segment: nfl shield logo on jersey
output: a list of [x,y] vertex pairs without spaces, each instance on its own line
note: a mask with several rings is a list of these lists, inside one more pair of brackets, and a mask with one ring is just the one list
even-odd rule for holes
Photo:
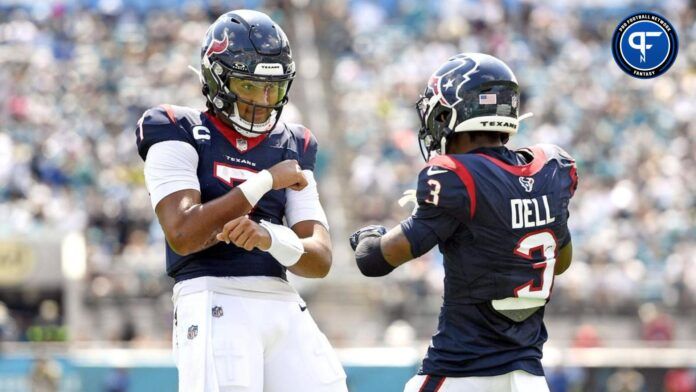
[[194,339],[198,334],[198,326],[196,325],[191,325],[188,329],[187,338],[190,340]]
[[236,143],[237,145],[237,149],[242,152],[247,150],[248,147],[247,140],[242,138],[237,138]]
[[529,177],[519,177],[519,181],[520,183],[524,188],[527,192],[531,192],[533,187],[534,181],[534,179]]

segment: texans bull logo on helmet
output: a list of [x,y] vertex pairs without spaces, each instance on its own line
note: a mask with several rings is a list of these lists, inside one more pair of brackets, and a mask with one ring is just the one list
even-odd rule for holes
[[229,41],[228,30],[224,28],[223,37],[218,40],[214,35],[205,53],[205,56],[208,57],[214,54],[218,54],[222,53],[227,49],[229,45]]
[[451,108],[463,100],[459,93],[463,85],[471,80],[470,76],[478,70],[478,64],[472,57],[461,57],[448,62],[448,63],[431,77],[428,86],[432,91],[434,96],[438,98],[441,104]]

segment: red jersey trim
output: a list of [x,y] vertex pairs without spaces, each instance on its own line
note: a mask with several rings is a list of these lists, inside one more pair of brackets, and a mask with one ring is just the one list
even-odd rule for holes
[[177,121],[172,107],[168,104],[163,104],[161,105],[160,105],[165,111],[168,118],[172,124],[177,125]]
[[[260,144],[267,137],[268,133],[266,133],[254,138],[249,138],[242,135],[232,128],[228,126],[216,117],[208,112],[204,112],[205,116],[214,124],[216,128],[230,143],[239,153],[246,153]],[[247,143],[247,148],[244,150],[240,150],[237,146],[237,139],[244,139]]]
[[436,376],[426,375],[426,376],[418,392],[438,392],[444,383],[447,377],[440,376]]
[[312,135],[311,131],[307,128],[305,128],[304,137],[304,148],[303,152],[306,152],[308,147],[311,140]]
[[470,206],[470,218],[473,219],[476,209],[476,186],[473,177],[466,167],[462,163],[451,157],[446,155],[441,155],[435,157],[428,162],[428,166],[437,166],[445,168],[455,172],[460,179],[464,184],[469,194]]
[[569,190],[571,198],[574,194],[577,188],[577,184],[578,180],[577,171],[575,164],[574,163],[569,172],[569,173],[571,180],[571,184]]
[[539,172],[544,166],[547,160],[546,156],[542,148],[538,146],[533,146],[529,148],[534,156],[533,161],[525,165],[510,165],[500,160],[481,153],[475,154],[485,158],[493,163],[497,166],[517,176],[532,176]]

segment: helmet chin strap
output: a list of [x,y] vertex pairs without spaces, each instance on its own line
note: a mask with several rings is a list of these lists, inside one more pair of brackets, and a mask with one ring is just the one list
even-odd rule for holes
[[440,147],[438,152],[441,156],[442,155],[446,154],[446,148],[447,140],[448,138],[443,136],[441,139],[440,143]]
[[[272,118],[275,116],[275,110],[271,111],[267,120],[262,123],[253,123],[243,119],[239,114],[239,110],[236,101],[233,105],[233,114],[228,114],[227,112],[223,112],[232,123],[236,126],[235,131],[248,138],[256,138],[270,131],[273,126]],[[251,128],[255,132],[249,131]]]
[[457,111],[452,109],[450,120],[448,126],[443,129],[443,135],[440,141],[440,145],[439,154],[446,154],[446,148],[447,140],[453,136],[455,132],[454,130],[457,119]]

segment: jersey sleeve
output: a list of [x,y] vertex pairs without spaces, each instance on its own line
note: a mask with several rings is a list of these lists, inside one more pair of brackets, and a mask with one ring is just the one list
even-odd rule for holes
[[[543,149],[548,161],[553,160],[558,162],[561,179],[561,187],[565,190],[562,194],[564,199],[563,206],[566,216],[566,222],[569,217],[569,213],[568,208],[569,204],[569,200],[573,197],[578,185],[578,177],[576,163],[575,159],[566,151],[559,146],[551,144],[540,144],[536,146]],[[558,240],[561,248],[571,242],[571,235],[566,223],[559,229]]]
[[539,144],[535,147],[541,148],[549,161],[553,160],[557,161],[561,170],[567,178],[567,187],[569,194],[569,198],[573,197],[578,185],[578,178],[576,162],[572,156],[561,147],[553,144]]
[[173,110],[167,105],[161,105],[147,110],[139,120],[135,131],[136,135],[136,143],[140,157],[145,160],[149,150],[154,144],[164,141],[180,141],[190,144],[196,149],[196,144],[191,133],[186,131],[178,122],[177,118]]
[[467,222],[469,214],[469,199],[466,187],[455,172],[439,166],[431,166],[422,170],[419,176],[417,191],[417,207],[412,215],[400,224],[402,229],[411,246],[411,250],[414,257],[422,255],[439,243],[445,242],[452,236],[459,226]]
[[308,128],[300,126],[300,137],[298,140],[298,146],[299,164],[302,170],[309,170],[314,171],[318,149],[318,143],[316,138]]

